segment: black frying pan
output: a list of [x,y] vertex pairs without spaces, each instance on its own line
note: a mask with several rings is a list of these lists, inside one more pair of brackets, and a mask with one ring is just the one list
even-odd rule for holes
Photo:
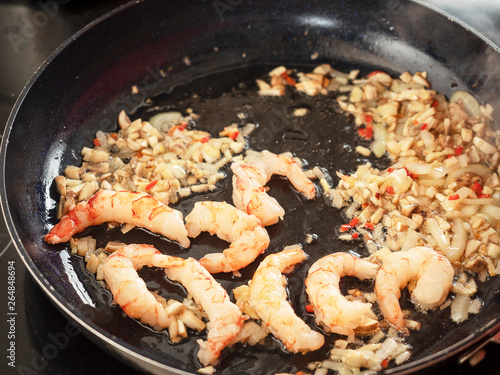
[[[115,130],[117,113],[123,108],[133,117],[146,118],[161,110],[192,108],[202,115],[198,127],[214,132],[238,119],[237,114],[243,112],[259,126],[250,139],[251,147],[279,152],[291,150],[314,165],[351,172],[362,160],[352,151],[355,137],[350,118],[340,113],[333,103],[334,97],[310,98],[292,93],[282,98],[259,98],[253,81],[278,64],[307,70],[322,62],[333,63],[340,71],[359,67],[365,74],[377,68],[395,74],[405,71],[427,71],[435,89],[449,96],[455,90],[470,90],[482,101],[498,107],[498,79],[500,56],[496,48],[455,22],[417,3],[404,1],[312,1],[296,4],[285,1],[228,1],[176,3],[150,0],[127,5],[94,23],[69,41],[44,64],[21,95],[10,117],[2,143],[2,206],[13,240],[29,270],[45,292],[67,317],[80,325],[89,338],[137,368],[156,373],[196,373],[196,335],[180,345],[170,345],[167,335],[155,332],[124,316],[119,308],[110,306],[112,298],[85,270],[82,259],[69,256],[66,245],[48,246],[42,238],[56,221],[55,208],[58,197],[52,180],[68,165],[81,163],[79,149],[90,145],[97,129]],[[289,283],[290,296],[298,314],[314,327],[314,318],[305,311],[304,276],[311,262],[330,251],[352,251],[367,255],[361,242],[347,245],[337,240],[334,231],[345,219],[321,198],[308,203],[294,192],[286,181],[276,178],[270,181],[271,193],[284,205],[286,220],[268,229],[272,240],[269,252],[280,251],[284,246],[299,242],[310,255],[308,262],[296,269]],[[481,313],[460,325],[450,323],[448,310],[414,315],[423,325],[422,332],[411,334],[408,341],[413,347],[412,360],[403,366],[389,369],[386,373],[409,373],[440,363],[499,328],[499,277],[479,285],[479,296],[485,302]],[[239,346],[225,350],[218,371],[225,374],[292,372],[304,369],[308,362],[325,358],[330,345],[336,337],[332,335],[324,349],[304,356],[287,354],[276,340],[269,338],[266,345],[250,349]],[[223,249],[224,243],[207,235],[199,237],[188,250],[141,230],[133,230],[126,235],[100,227],[86,232],[98,237],[101,246],[108,240],[151,243],[170,255],[199,257],[209,249]],[[152,287],[161,289],[165,296],[184,294],[183,288],[168,281],[156,270],[145,270],[140,273]],[[229,289],[246,282],[256,268],[255,264],[245,269],[240,279],[218,275],[217,279]],[[217,192],[208,195],[209,199],[231,201],[231,192],[228,178]],[[176,207],[187,215],[196,200],[206,199],[206,194],[179,203]],[[310,114],[301,120],[293,120],[289,115],[297,106],[310,108]],[[344,289],[353,285],[369,290],[372,285],[345,278]],[[304,242],[306,233],[318,234],[318,240],[309,245]],[[140,86],[139,94],[131,95],[131,85]],[[371,160],[382,167],[388,160]],[[188,56],[191,64],[182,61]]]

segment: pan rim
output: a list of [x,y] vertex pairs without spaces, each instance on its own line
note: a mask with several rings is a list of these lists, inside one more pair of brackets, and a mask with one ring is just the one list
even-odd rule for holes
[[500,53],[500,46],[496,44],[492,41],[486,36],[471,26],[445,11],[438,8],[434,5],[428,3],[423,0],[408,0],[411,2],[415,3],[419,5],[427,8],[432,11],[445,17],[450,21],[458,25],[486,43],[489,46],[495,50],[495,52]]
[[[51,301],[55,305],[68,317],[86,330],[85,334],[90,334],[110,345],[127,355],[135,358],[160,370],[167,370],[177,374],[191,374],[169,366],[129,349],[124,343],[117,343],[111,336],[104,333],[81,316],[78,311],[69,308],[62,303],[63,298],[57,290],[53,288],[28,254],[15,228],[8,204],[6,193],[6,184],[5,167],[9,136],[14,125],[18,112],[31,88],[52,61],[58,57],[60,53],[81,36],[101,23],[128,8],[147,0],[135,0],[127,3],[116,8],[88,24],[63,43],[47,58],[35,72],[21,92],[12,109],[5,128],[0,145],[0,165],[2,169],[0,176],[0,204],[7,229],[18,254],[31,275]],[[387,370],[387,374],[404,374],[420,370],[425,367],[434,365],[460,353],[465,351],[476,343],[485,338],[492,332],[500,329],[500,318],[494,318],[485,325],[483,332],[472,341],[470,336],[443,350],[413,362]],[[500,48],[481,33],[454,17],[432,5],[419,0],[408,0],[411,2],[423,6],[436,13],[440,14],[471,33],[493,49],[496,53],[500,53]]]

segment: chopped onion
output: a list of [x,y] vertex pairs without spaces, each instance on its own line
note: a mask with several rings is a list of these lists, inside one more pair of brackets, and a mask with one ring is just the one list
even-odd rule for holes
[[374,124],[373,127],[374,137],[374,141],[371,146],[371,148],[375,156],[380,158],[385,154],[388,137],[387,131],[385,126],[381,124]]
[[436,219],[432,218],[428,218],[426,221],[428,229],[430,233],[438,245],[439,248],[443,251],[447,251],[450,245],[450,244],[449,240],[445,234],[439,226]]
[[451,318],[454,322],[459,323],[467,320],[468,316],[468,312],[471,305],[471,298],[467,295],[456,295],[451,305]]
[[451,179],[459,177],[466,173],[470,172],[482,177],[486,177],[490,175],[492,172],[490,168],[483,164],[470,164],[470,165],[457,169],[449,173],[447,177],[447,182],[453,180]]
[[485,205],[485,206],[481,208],[480,212],[488,221],[491,225],[496,225],[496,224],[500,219],[500,207],[499,207],[495,205]]
[[410,249],[418,245],[418,240],[419,242],[420,237],[419,233],[413,229],[409,228],[411,229],[408,229],[407,234],[405,240],[401,249],[403,251]]
[[462,91],[455,91],[450,98],[450,102],[454,103],[461,99],[463,107],[469,116],[475,118],[481,118],[482,114],[478,103],[474,97],[470,94],[466,92]]
[[453,222],[453,226],[454,232],[451,244],[448,249],[445,249],[444,251],[446,258],[452,262],[458,261],[464,253],[468,234],[464,227],[464,221],[460,218],[456,218]]
[[424,175],[432,173],[433,169],[433,168],[430,164],[420,163],[407,163],[406,168],[412,173],[420,175]]
[[156,115],[150,118],[149,123],[154,127],[159,130],[163,131],[167,131],[171,127],[179,123],[182,118],[182,114],[180,112],[176,112],[172,111],[173,112],[164,112]]

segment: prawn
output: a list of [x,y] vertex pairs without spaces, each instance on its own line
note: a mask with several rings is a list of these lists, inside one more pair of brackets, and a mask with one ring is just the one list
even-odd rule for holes
[[361,325],[368,314],[373,315],[371,308],[371,304],[358,301],[348,301],[341,293],[339,287],[340,278],[344,276],[356,276],[361,279],[370,279],[374,278],[377,272],[378,266],[370,262],[347,253],[334,253],[318,259],[310,268],[305,283],[307,293],[316,317],[316,323],[324,327],[326,331],[350,336],[351,341],[354,337],[355,329]]
[[276,174],[287,177],[295,188],[303,194],[308,199],[314,198],[316,194],[316,189],[313,183],[307,178],[299,164],[286,154],[277,155],[266,150],[260,152],[248,151],[243,164],[233,163],[231,167],[233,174],[233,202],[237,208],[256,216],[261,220],[262,226],[266,226],[274,224],[283,218],[285,212],[276,199],[268,195],[265,186],[272,176]]
[[415,280],[417,284],[411,293],[411,299],[413,303],[424,309],[434,308],[442,304],[450,291],[454,274],[454,270],[449,260],[429,247],[420,246],[404,251],[394,252],[385,257],[382,265],[377,274],[375,282],[375,290],[381,311],[387,321],[401,331],[407,334],[403,313],[399,304],[400,292],[409,282]]
[[[204,366],[217,363],[221,352],[226,346],[230,344],[243,327],[244,319],[240,310],[230,299],[227,292],[199,262],[191,258],[186,260],[182,267],[169,267],[165,268],[165,273],[169,279],[180,282],[186,289],[193,298],[195,302],[202,306],[207,315],[209,321],[207,325],[208,332],[206,341],[198,340],[200,347],[198,354],[198,358]],[[161,262],[156,264],[161,267]]]
[[230,301],[228,294],[203,266],[193,258],[184,259],[163,254],[153,246],[132,244],[124,246],[108,257],[103,266],[103,272],[105,280],[108,284],[115,300],[128,315],[156,328],[167,328],[171,322],[164,308],[147,288],[145,282],[137,275],[137,270],[144,266],[163,268],[166,275],[171,280],[180,282],[194,299],[205,311],[209,320],[207,327],[207,341],[199,340],[200,347],[198,358],[203,365],[216,364],[222,350],[229,344],[242,328],[244,319],[238,307]]
[[295,265],[302,262],[306,259],[306,255],[299,245],[287,246],[282,252],[269,255],[260,263],[252,279],[249,289],[250,294],[249,303],[274,336],[282,342],[288,350],[295,353],[316,350],[325,344],[323,335],[313,330],[301,319],[295,313],[291,305],[287,300],[286,281],[281,274],[290,270]]
[[114,298],[115,302],[119,304],[126,314],[141,321],[157,329],[166,328],[170,325],[170,320],[163,306],[148,289],[143,279],[139,277],[136,270],[146,263],[144,260],[140,261],[138,256],[140,252],[144,257],[144,250],[150,250],[151,246],[144,246],[140,247],[131,245],[120,249],[109,256],[103,264],[102,268],[104,279],[108,285]]
[[225,202],[218,202],[207,201],[203,202],[197,202],[190,214],[186,216],[186,228],[190,237],[197,237],[203,231],[208,231],[211,235],[215,234],[223,240],[231,242],[230,246],[221,253],[211,253],[204,256],[199,262],[211,273],[226,272],[231,272],[236,271],[246,266],[255,260],[257,256],[264,252],[267,248],[270,241],[268,233],[260,224],[260,220],[256,217],[245,213],[233,206]]
[[302,193],[307,199],[313,199],[316,194],[316,188],[312,182],[304,173],[301,166],[291,157],[291,154],[275,154],[266,150],[259,152],[248,150],[244,161],[246,165],[248,165],[261,168],[265,173],[268,182],[273,174],[284,176],[291,182],[295,189]]
[[249,214],[253,214],[261,220],[261,225],[266,226],[274,224],[283,218],[285,212],[276,199],[267,194],[267,190],[264,186],[267,182],[267,178],[264,171],[260,168],[242,164],[233,163],[231,166],[233,173],[233,203],[239,209]]
[[53,227],[45,237],[45,241],[51,244],[66,242],[74,235],[93,225],[99,225],[105,222],[115,221],[121,223],[127,223],[142,227],[171,239],[177,241],[185,248],[190,244],[184,224],[182,213],[163,204],[147,193],[101,190],[87,201],[79,203]]

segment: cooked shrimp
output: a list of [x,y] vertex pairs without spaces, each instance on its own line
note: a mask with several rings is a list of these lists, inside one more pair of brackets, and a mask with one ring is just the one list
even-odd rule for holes
[[200,349],[198,357],[203,366],[211,364],[216,364],[222,350],[230,343],[240,330],[243,324],[242,314],[238,307],[231,302],[227,293],[205,268],[192,258],[184,259],[163,254],[151,245],[127,245],[113,253],[106,261],[103,266],[103,273],[116,301],[128,315],[138,319],[142,322],[157,328],[167,328],[170,322],[163,307],[147,289],[145,282],[138,275],[136,270],[144,266],[163,268],[169,279],[180,282],[194,299],[205,311],[209,320],[207,327],[208,331],[206,343],[200,340]]
[[264,186],[267,182],[267,178],[265,172],[260,168],[242,164],[233,163],[231,166],[233,173],[233,203],[237,208],[255,216],[259,218],[262,226],[266,226],[274,224],[283,218],[285,212],[276,199],[267,194],[267,190]]
[[364,303],[360,301],[348,301],[341,293],[339,287],[340,278],[344,276],[355,276],[361,279],[370,279],[374,278],[377,272],[378,266],[372,263],[347,253],[335,253],[324,257],[315,262],[309,270],[308,275],[305,281],[307,293],[316,316],[316,323],[324,327],[327,332],[332,332],[349,336],[350,340],[354,338],[354,330],[361,325],[364,319],[368,314],[372,315],[370,303]]
[[384,258],[383,263],[376,276],[375,289],[380,309],[387,321],[401,331],[407,333],[403,314],[399,305],[400,291],[411,281],[416,280],[416,285],[411,294],[412,302],[423,309],[430,309],[438,306],[444,302],[452,286],[454,271],[452,265],[445,257],[428,247],[415,247],[408,250],[395,252],[390,254]]
[[177,241],[184,247],[188,247],[190,243],[187,235],[187,231],[184,225],[182,213],[165,205],[146,193],[128,192],[119,192],[104,190],[98,192],[86,202],[81,202],[77,205],[55,225],[45,237],[45,241],[52,244],[66,242],[74,235],[93,225],[99,225],[105,222],[115,221],[121,223],[127,223],[142,227],[171,239]]
[[280,340],[290,352],[304,352],[319,349],[324,343],[323,335],[313,330],[301,319],[295,313],[291,305],[287,300],[286,281],[282,275],[295,265],[302,262],[306,259],[306,253],[297,245],[287,247],[281,252],[269,255],[261,262],[251,281],[249,303],[274,336]]
[[248,151],[244,160],[244,164],[261,168],[266,174],[267,181],[275,174],[287,177],[295,188],[300,192],[308,199],[313,199],[316,194],[316,189],[313,183],[307,178],[299,164],[286,154],[277,155],[266,150],[262,151],[263,152]]
[[255,258],[266,250],[270,241],[267,231],[260,226],[260,220],[256,217],[245,213],[233,206],[224,202],[216,202],[207,201],[196,203],[191,213],[186,216],[186,227],[190,237],[197,237],[201,231],[208,231],[211,235],[215,234],[220,238],[231,243],[229,248],[220,253],[211,253],[204,256],[199,262],[211,273],[226,272],[231,272],[236,271],[246,266],[255,260]]
[[[209,321],[207,324],[207,341],[198,340],[200,347],[198,354],[198,358],[204,366],[217,363],[221,352],[233,339],[240,331],[244,323],[244,319],[240,310],[230,299],[226,291],[199,262],[191,258],[184,262],[181,267],[166,267],[165,272],[168,278],[179,282],[185,287],[189,294],[193,297],[195,302],[202,306],[208,317]],[[157,266],[161,266],[161,263],[156,263]]]
[[[166,328],[170,325],[170,320],[163,306],[147,288],[146,284],[143,279],[139,277],[136,270],[140,268],[144,265],[151,265],[151,253],[162,254],[151,246],[130,245],[122,248],[110,255],[104,263],[102,268],[104,279],[107,283],[113,295],[114,299],[128,315],[139,320],[144,323],[149,325],[157,329]],[[146,257],[150,259],[138,259]]]

